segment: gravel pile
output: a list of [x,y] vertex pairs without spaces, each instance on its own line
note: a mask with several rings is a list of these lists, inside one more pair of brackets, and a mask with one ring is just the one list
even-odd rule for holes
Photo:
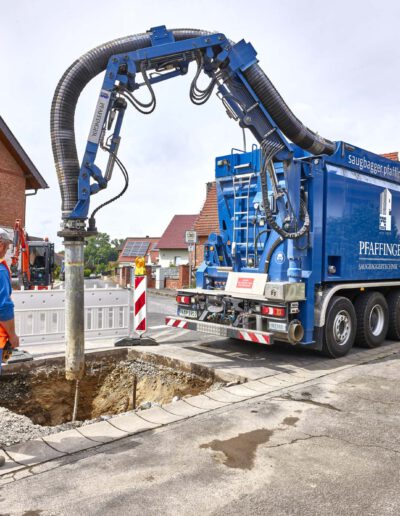
[[0,407],[0,447],[8,446],[32,439],[38,438],[62,431],[71,429],[92,423],[96,420],[80,421],[73,423],[70,422],[55,426],[43,426],[35,424],[26,416],[17,414],[3,407]]
[[167,372],[176,374],[177,371],[171,368],[158,364],[156,365],[145,361],[137,360],[133,361],[126,361],[122,363],[132,374],[136,374],[140,377],[145,377],[149,378],[153,377],[155,378],[160,376],[161,372]]

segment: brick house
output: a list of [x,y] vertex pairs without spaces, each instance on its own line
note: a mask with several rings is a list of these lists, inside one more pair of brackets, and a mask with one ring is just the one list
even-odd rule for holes
[[34,194],[40,189],[48,188],[47,184],[3,119],[0,117],[0,206],[0,227],[4,227],[11,230],[17,218],[22,220],[23,227],[25,227],[26,196]]
[[204,245],[207,240],[210,233],[220,233],[219,225],[216,182],[214,181],[206,184],[206,198],[202,208],[193,228],[197,233],[197,243],[195,247],[195,257],[194,262],[196,267],[202,263],[204,256]]
[[194,215],[175,215],[170,222],[158,243],[159,253],[159,264],[163,267],[168,267],[171,265],[180,265],[187,264],[189,260],[188,246],[185,242],[185,232],[188,230],[193,230],[198,214]]

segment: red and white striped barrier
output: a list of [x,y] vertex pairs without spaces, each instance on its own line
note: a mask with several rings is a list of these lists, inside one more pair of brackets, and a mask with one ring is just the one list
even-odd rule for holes
[[222,337],[226,337],[235,338],[256,343],[270,345],[273,341],[273,335],[267,332],[238,329],[218,324],[195,320],[181,319],[173,317],[166,317],[165,324],[168,326],[176,328],[192,330],[210,334]]
[[270,339],[269,335],[248,331],[238,331],[238,335],[240,339],[250,341],[257,343],[266,344],[270,344]]
[[172,326],[178,328],[182,328],[186,329],[188,327],[188,323],[186,321],[170,318],[166,318],[166,325],[168,326]]
[[147,278],[146,276],[135,276],[134,279],[134,331],[140,336],[145,333],[147,329],[146,312],[146,300]]

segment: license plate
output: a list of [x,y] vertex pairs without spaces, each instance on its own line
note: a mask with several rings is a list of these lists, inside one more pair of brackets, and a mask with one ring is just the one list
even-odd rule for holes
[[181,308],[179,308],[178,311],[178,315],[183,317],[196,318],[197,318],[197,310],[193,310]]
[[282,332],[286,332],[287,330],[287,324],[285,323],[277,322],[273,321],[269,321],[268,324],[268,329]]

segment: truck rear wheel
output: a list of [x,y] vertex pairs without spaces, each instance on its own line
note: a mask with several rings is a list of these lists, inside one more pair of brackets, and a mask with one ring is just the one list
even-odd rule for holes
[[355,301],[355,308],[357,319],[357,330],[355,342],[358,346],[372,348],[380,346],[387,334],[389,322],[389,312],[388,305],[384,296],[379,292],[372,291],[361,294]]
[[333,296],[328,306],[323,338],[322,352],[327,356],[334,358],[338,358],[346,355],[353,345],[356,332],[356,316],[354,307],[350,300],[344,297]]
[[387,295],[386,300],[388,305],[389,313],[389,324],[387,336],[388,339],[397,341],[400,340],[400,290],[397,289],[392,291]]

